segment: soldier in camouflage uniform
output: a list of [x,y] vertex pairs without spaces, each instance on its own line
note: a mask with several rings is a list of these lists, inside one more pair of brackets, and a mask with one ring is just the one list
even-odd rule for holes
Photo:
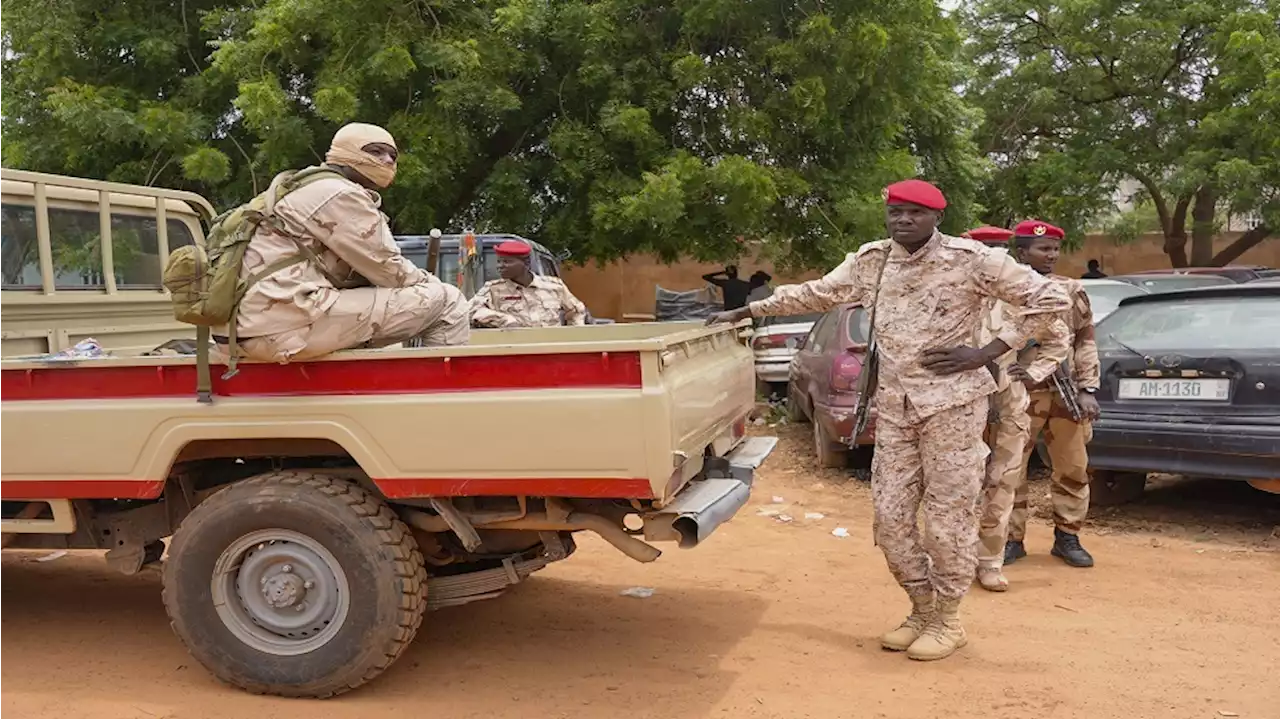
[[[1069,306],[1062,290],[1002,253],[992,252],[977,242],[941,234],[936,227],[946,203],[941,191],[924,181],[908,180],[886,189],[887,222],[892,238],[865,244],[825,277],[802,284],[778,287],[770,298],[711,317],[711,322],[738,321],[751,317],[824,312],[844,302],[871,306],[881,366],[876,402],[878,415],[872,484],[875,519],[874,535],[885,556],[891,572],[910,597],[914,610],[901,625],[881,638],[882,646],[921,660],[942,659],[967,643],[957,610],[976,570],[977,508],[988,451],[982,436],[995,383],[985,366],[1029,337],[1065,333],[1058,315]],[[982,348],[969,347],[991,297],[1021,308],[1017,326]],[[916,518],[922,507],[925,518],[923,533]]]
[[531,247],[523,242],[509,240],[498,245],[496,249],[500,279],[490,281],[480,288],[471,301],[472,324],[477,327],[499,328],[559,326],[563,324],[585,325],[586,308],[568,289],[562,280],[555,277],[534,275],[530,268]]
[[[990,591],[1005,592],[1009,585],[1002,571],[1009,508],[1013,503],[1019,475],[1019,462],[1024,460],[1024,450],[1030,431],[1027,390],[1022,381],[1012,381],[1007,371],[1016,360],[1017,353],[1011,349],[997,360],[993,370],[998,389],[991,397],[987,443],[992,453],[988,461],[985,485],[979,509],[980,522],[977,578],[981,586]],[[1016,314],[1007,304],[992,299],[976,340],[977,346],[984,346],[1016,323]],[[1035,364],[1028,368],[1028,375],[1046,379],[1067,355],[1068,347],[1065,335],[1058,335],[1048,340]],[[994,251],[1007,253],[1007,244],[1015,232],[1004,228],[980,227],[965,233],[967,237],[982,242]]]
[[[1026,221],[1015,228],[1015,254],[1018,260],[1067,289],[1072,305],[1068,317],[1070,336],[1067,364],[1070,378],[1078,390],[1077,400],[1084,416],[1081,422],[1074,421],[1060,397],[1036,377],[1026,378],[1030,394],[1030,432],[1021,463],[1013,504],[1009,511],[1008,534],[1003,563],[1009,564],[1026,555],[1024,544],[1027,514],[1027,462],[1042,430],[1052,466],[1051,493],[1054,511],[1055,541],[1050,553],[1073,567],[1093,567],[1094,559],[1080,544],[1078,534],[1088,512],[1089,488],[1087,445],[1092,435],[1092,421],[1099,416],[1099,407],[1094,395],[1100,384],[1100,369],[1094,332],[1093,318],[1088,296],[1079,280],[1052,274],[1064,233],[1061,229],[1038,221]],[[1019,353],[1019,363],[1012,371],[1038,360],[1042,347],[1030,347]]]

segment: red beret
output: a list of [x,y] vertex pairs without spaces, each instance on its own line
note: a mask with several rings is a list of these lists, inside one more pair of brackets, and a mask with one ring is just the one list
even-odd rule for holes
[[988,244],[996,244],[1003,245],[1014,236],[1014,232],[1004,228],[989,226],[982,226],[965,232],[963,236]]
[[1064,239],[1065,235],[1064,230],[1053,225],[1039,220],[1025,220],[1014,227],[1014,235],[1018,237],[1041,238]]
[[911,179],[892,184],[885,188],[884,197],[887,205],[909,203],[940,211],[946,208],[947,203],[945,197],[939,189],[930,183],[916,179]]
[[530,246],[522,242],[513,240],[508,240],[499,244],[495,249],[496,254],[505,256],[520,257],[527,257],[531,252]]

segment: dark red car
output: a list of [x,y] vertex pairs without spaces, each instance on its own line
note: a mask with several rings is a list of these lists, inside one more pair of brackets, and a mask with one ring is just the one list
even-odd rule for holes
[[[812,421],[816,453],[820,465],[826,467],[844,467],[847,461],[859,378],[865,358],[869,319],[865,311],[858,305],[849,304],[831,310],[818,320],[798,348],[792,360],[788,393],[788,402],[793,421]],[[856,446],[874,445],[874,409],[872,419],[862,436],[858,437]]]

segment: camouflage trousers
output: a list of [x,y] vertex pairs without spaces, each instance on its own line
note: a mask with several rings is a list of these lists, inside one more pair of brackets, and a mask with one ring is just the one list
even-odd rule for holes
[[1002,567],[1004,548],[1019,482],[1025,485],[1022,474],[1026,446],[1031,429],[1028,413],[1028,394],[1021,382],[1012,382],[1009,387],[991,396],[999,416],[999,422],[989,428],[988,443],[992,453],[987,466],[985,487],[981,499],[979,533],[980,544],[978,558],[979,566]]
[[[875,451],[872,469],[872,495],[874,511],[874,536],[896,581],[910,594],[919,594],[934,590],[941,599],[958,599],[966,593],[977,571],[977,510],[988,449],[982,438],[988,411],[988,399],[984,398],[922,418],[908,405],[900,412],[887,413],[882,409],[877,419]],[[917,516],[923,512],[923,537]]]
[[1052,464],[1051,491],[1055,525],[1060,530],[1074,534],[1079,532],[1087,515],[1089,503],[1089,486],[1087,445],[1093,435],[1091,423],[1075,423],[1056,394],[1049,389],[1030,393],[1030,434],[1020,466],[1019,481],[1016,490],[1008,527],[1008,539],[1012,541],[1024,541],[1028,510],[1028,487],[1026,479],[1026,467],[1037,438],[1043,432],[1047,451]]

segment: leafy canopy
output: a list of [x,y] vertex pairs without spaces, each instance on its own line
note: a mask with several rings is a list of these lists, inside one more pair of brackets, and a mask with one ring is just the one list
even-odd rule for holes
[[917,174],[939,183],[950,199],[949,230],[968,227],[981,165],[969,135],[977,118],[957,97],[959,34],[930,0],[673,0],[261,0],[255,4],[197,0],[60,0],[12,0],[5,5],[4,163],[36,170],[195,189],[224,206],[247,199],[278,171],[318,163],[334,130],[349,120],[386,125],[402,146],[399,175],[384,201],[398,232],[424,232],[432,227],[518,232],[584,258],[609,259],[649,250],[665,258],[729,259],[744,250],[739,236],[760,240],[784,264],[818,266],[884,232],[880,193],[884,184]]

